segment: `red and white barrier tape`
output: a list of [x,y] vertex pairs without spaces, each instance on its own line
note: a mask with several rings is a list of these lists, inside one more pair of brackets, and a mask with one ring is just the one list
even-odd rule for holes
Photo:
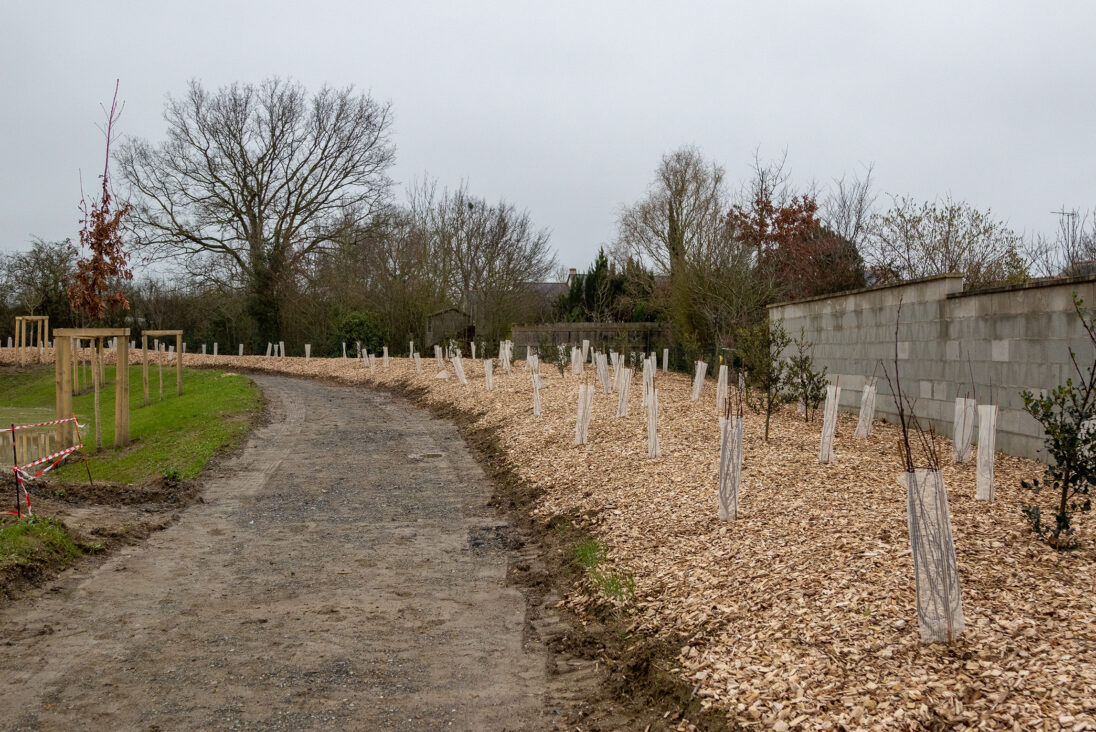
[[45,426],[55,425],[70,422],[75,422],[77,418],[73,417],[33,424],[19,425],[0,429],[0,432],[19,430]]
[[[68,455],[83,447],[82,443],[44,457],[23,466],[19,466],[13,467],[13,471],[19,473],[22,478],[26,480],[34,480],[50,470],[58,464]],[[27,472],[28,469],[54,459],[56,457],[56,461],[48,467],[32,475]]]

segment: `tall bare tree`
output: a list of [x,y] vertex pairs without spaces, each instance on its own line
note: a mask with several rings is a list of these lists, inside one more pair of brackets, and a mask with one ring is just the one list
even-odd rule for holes
[[718,246],[724,235],[724,217],[728,204],[723,167],[705,160],[699,150],[693,147],[684,147],[663,156],[646,196],[635,204],[622,208],[618,220],[618,233],[613,249],[614,259],[621,264],[631,257],[652,268],[657,275],[668,275],[668,308],[680,336],[694,339],[699,326],[689,265]]
[[492,204],[469,193],[465,185],[456,189],[431,196],[429,232],[435,253],[435,260],[444,268],[439,274],[444,277],[452,301],[468,309],[477,327],[477,332],[490,340],[497,339],[519,310],[529,284],[544,279],[558,266],[549,246],[550,235],[546,230],[536,228],[529,214],[504,201]]
[[301,85],[275,78],[255,84],[232,84],[210,93],[194,80],[183,98],[169,98],[166,104],[167,139],[156,146],[144,140],[131,140],[120,149],[117,161],[135,193],[136,244],[148,261],[173,258],[195,276],[233,285],[246,293],[249,314],[255,320],[259,341],[278,340],[281,323],[280,294],[308,255],[338,242],[349,231],[361,228],[390,186],[386,172],[394,160],[394,148],[389,138],[391,107],[348,88],[336,90],[324,87],[310,97]]
[[722,235],[724,215],[728,206],[723,167],[705,160],[699,150],[693,147],[684,147],[663,156],[646,196],[636,203],[621,210],[618,221],[618,233],[614,253],[617,261],[623,261],[630,255],[653,267],[656,272],[673,276],[682,270],[686,261]]
[[838,236],[850,242],[858,248],[863,244],[869,229],[877,195],[874,191],[872,177],[875,165],[869,163],[862,178],[856,175],[850,178],[846,175],[834,180],[834,186],[824,198],[821,207],[821,218],[828,229]]

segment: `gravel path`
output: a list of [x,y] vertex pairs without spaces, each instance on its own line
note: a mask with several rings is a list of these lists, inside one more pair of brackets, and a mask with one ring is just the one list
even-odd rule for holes
[[454,428],[395,397],[373,391],[270,376],[255,376],[270,401],[272,422],[256,431],[242,453],[218,466],[205,484],[204,503],[189,508],[177,522],[140,545],[123,549],[101,564],[67,573],[64,579],[0,610],[0,727],[19,729],[194,729],[198,728],[327,729],[543,729],[553,727],[544,646],[524,630],[525,599],[505,578],[511,558],[506,523],[486,504],[492,490]]

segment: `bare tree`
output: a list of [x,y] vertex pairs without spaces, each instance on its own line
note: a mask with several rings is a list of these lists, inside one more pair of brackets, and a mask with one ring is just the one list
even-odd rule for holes
[[754,244],[732,236],[725,236],[715,240],[700,250],[690,263],[687,282],[700,323],[718,346],[726,346],[734,342],[736,331],[760,318],[765,304],[773,301],[780,287],[771,269],[757,268],[756,250]]
[[912,279],[946,273],[956,273],[965,275],[967,288],[995,283],[1023,281],[1028,276],[1026,260],[1021,251],[1021,238],[1003,222],[995,220],[989,210],[983,212],[948,196],[936,202],[919,202],[909,197],[893,197],[890,210],[872,217],[870,235],[866,239],[864,251],[868,266],[877,279]]
[[395,157],[389,138],[391,108],[349,88],[334,90],[325,86],[309,98],[301,85],[274,78],[258,84],[233,84],[211,93],[192,80],[184,98],[167,100],[164,116],[168,125],[167,140],[157,145],[138,139],[125,144],[117,155],[124,174],[135,191],[136,244],[149,260],[172,258],[196,276],[235,285],[247,293],[249,313],[256,323],[260,340],[277,340],[281,324],[280,293],[309,254],[338,242],[348,232],[362,226],[390,187],[386,172]]
[[504,201],[493,204],[469,194],[466,185],[452,191],[444,191],[434,199],[429,232],[433,241],[436,260],[445,266],[441,274],[445,279],[451,299],[467,309],[477,326],[477,332],[492,340],[500,336],[518,309],[529,283],[543,280],[556,268],[556,260],[550,249],[548,231],[536,229],[529,214]]
[[869,228],[877,195],[872,187],[873,164],[868,164],[863,177],[855,176],[850,179],[846,175],[834,180],[834,187],[822,201],[822,221],[832,232],[859,247],[863,244]]
[[715,163],[708,163],[695,147],[683,147],[663,157],[646,196],[635,204],[623,208],[618,218],[618,233],[614,254],[617,261],[623,261],[631,254],[660,273],[674,275],[683,269],[685,262],[699,251],[708,247],[723,234],[723,219],[728,203],[724,183],[724,170]]
[[1058,213],[1058,224],[1053,240],[1041,234],[1036,235],[1029,243],[1026,253],[1037,276],[1071,276],[1085,273],[1092,270],[1083,266],[1096,258],[1096,219],[1087,212],[1080,212],[1076,209],[1068,210],[1063,206]]
[[668,287],[664,288],[667,308],[673,319],[679,336],[692,340],[701,324],[696,311],[689,264],[705,257],[704,253],[717,247],[724,234],[724,218],[728,203],[722,166],[706,161],[695,147],[683,147],[663,157],[645,197],[633,205],[622,208],[618,221],[618,233],[612,255],[619,265],[632,258],[653,269],[655,275],[669,275]]

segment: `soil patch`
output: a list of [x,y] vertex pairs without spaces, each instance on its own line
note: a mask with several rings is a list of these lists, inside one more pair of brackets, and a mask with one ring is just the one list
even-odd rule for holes
[[[427,390],[376,383],[372,388],[393,392],[411,400],[440,417],[454,422],[495,488],[490,504],[505,514],[512,528],[505,542],[516,543],[513,532],[519,530],[539,560],[537,567],[519,561],[511,565],[509,576],[525,592],[527,603],[526,632],[540,633],[554,653],[553,667],[564,667],[574,659],[592,660],[599,671],[598,682],[567,717],[567,724],[589,730],[641,729],[658,730],[684,729],[709,730],[739,729],[724,714],[702,707],[693,687],[684,682],[675,663],[686,638],[655,638],[636,630],[630,613],[602,602],[591,604],[591,616],[580,617],[557,601],[585,579],[574,563],[574,547],[590,536],[580,528],[585,516],[558,516],[546,523],[533,518],[533,510],[542,491],[522,479],[504,458],[496,429],[481,426],[480,415],[451,406],[442,406],[425,398]],[[565,628],[549,634],[542,633],[547,605]]]

